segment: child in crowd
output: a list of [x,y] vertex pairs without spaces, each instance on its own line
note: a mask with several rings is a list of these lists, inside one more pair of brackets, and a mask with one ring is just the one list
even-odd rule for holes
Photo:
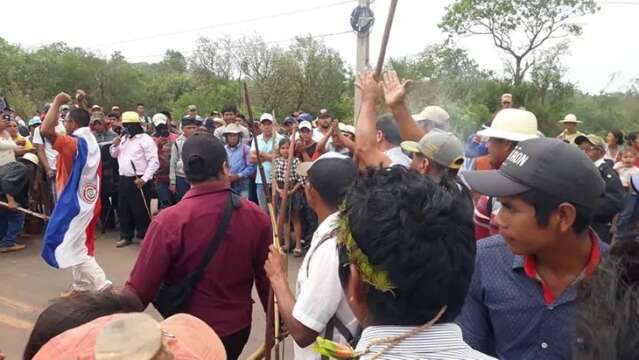
[[[279,209],[280,206],[288,206],[289,210],[286,212],[286,216],[281,223],[285,224],[292,220],[295,237],[295,245],[294,254],[297,258],[302,255],[301,240],[301,230],[300,211],[302,203],[302,194],[299,190],[303,187],[303,178],[297,174],[297,168],[299,164],[299,159],[294,157],[290,167],[288,189],[285,188],[287,160],[288,160],[291,143],[290,139],[285,138],[279,141],[279,150],[278,155],[274,161],[274,179],[273,183],[276,208]],[[288,193],[288,204],[280,204],[286,190]],[[284,234],[283,229],[279,229],[281,234]]]
[[639,168],[635,164],[637,154],[630,148],[622,150],[621,156],[621,161],[617,162],[614,166],[614,168],[618,173],[623,186],[626,191],[629,191],[630,178],[635,175],[639,175]]

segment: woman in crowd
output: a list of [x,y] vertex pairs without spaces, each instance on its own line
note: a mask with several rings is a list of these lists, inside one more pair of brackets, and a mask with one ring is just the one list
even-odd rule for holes
[[614,162],[620,161],[621,157],[621,153],[623,149],[623,145],[624,141],[623,139],[624,135],[619,129],[613,129],[609,131],[606,137],[607,148],[604,158],[612,160]]

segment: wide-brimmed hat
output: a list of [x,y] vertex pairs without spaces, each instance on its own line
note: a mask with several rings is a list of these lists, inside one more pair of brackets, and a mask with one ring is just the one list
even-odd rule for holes
[[67,331],[55,337],[45,344],[35,356],[33,360],[48,359],[93,359],[97,360],[118,359],[137,359],[141,360],[152,359],[159,353],[168,352],[176,359],[226,360],[226,353],[222,342],[215,332],[205,323],[192,315],[184,314],[175,315],[159,323],[147,314],[141,313],[129,313],[104,316],[76,328]]
[[226,126],[223,131],[223,135],[232,134],[241,134],[242,132],[242,130],[240,126],[234,123],[233,123],[226,125]]
[[132,123],[140,123],[140,116],[135,112],[131,111],[127,111],[122,114],[122,122],[123,124]]
[[21,159],[27,161],[29,161],[37,166],[39,166],[39,160],[36,154],[32,153],[27,153],[23,155]]
[[567,114],[564,118],[564,119],[558,122],[563,124],[567,123],[571,123],[580,124],[583,122],[579,120],[578,119],[575,114]]
[[499,111],[493,120],[491,126],[476,133],[480,136],[483,136],[508,140],[513,141],[522,141],[538,137],[538,126],[536,116],[531,112],[518,109],[504,109]]

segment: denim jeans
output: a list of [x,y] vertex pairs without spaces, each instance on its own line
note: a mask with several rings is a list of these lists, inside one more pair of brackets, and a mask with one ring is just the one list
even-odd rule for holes
[[25,216],[25,214],[18,212],[12,211],[5,209],[0,209],[0,241],[1,239],[0,247],[9,247],[13,246],[16,242],[17,236],[21,231],[23,227]]
[[262,184],[256,184],[256,189],[258,200],[259,205],[268,215],[268,204],[265,192],[264,191],[264,185]]
[[190,188],[190,183],[184,177],[176,176],[176,202],[179,202]]
[[169,182],[163,182],[155,181],[155,188],[158,198],[158,210],[166,208],[173,205],[172,196],[171,192],[169,190]]

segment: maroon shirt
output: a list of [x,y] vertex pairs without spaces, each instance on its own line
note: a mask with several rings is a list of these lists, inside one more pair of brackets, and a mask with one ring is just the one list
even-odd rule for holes
[[[226,234],[192,295],[186,312],[201,319],[214,329],[219,336],[227,336],[251,326],[252,304],[251,293],[254,281],[263,307],[267,307],[269,284],[264,268],[272,238],[271,224],[267,216],[257,205],[242,198],[242,207],[235,209]],[[207,184],[191,188],[179,203],[162,211],[150,224],[139,255],[124,290],[133,292],[146,307],[151,302],[162,282],[176,284],[194,270],[201,261],[220,221],[225,203],[229,195],[227,185]]]

